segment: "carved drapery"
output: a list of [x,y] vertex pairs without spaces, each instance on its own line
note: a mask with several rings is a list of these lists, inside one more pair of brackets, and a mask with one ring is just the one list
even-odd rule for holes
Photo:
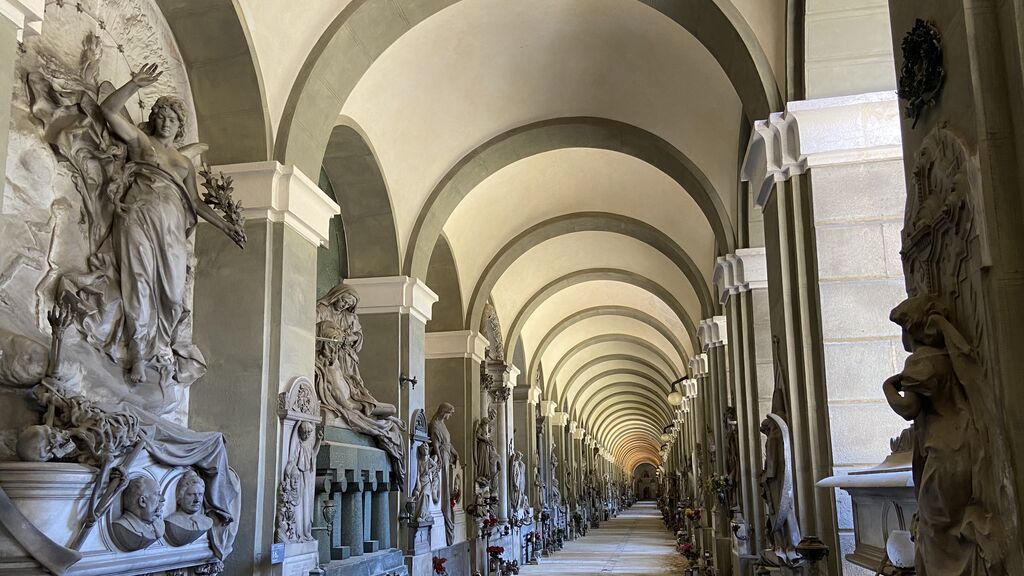
[[[1020,554],[1011,550],[1018,530],[1013,515],[1000,512],[1016,507],[1003,427],[999,387],[992,380],[989,316],[984,295],[983,276],[988,258],[980,212],[976,209],[981,180],[976,161],[956,134],[939,126],[925,138],[914,159],[912,194],[908,194],[901,251],[909,299],[893,310],[892,319],[903,327],[910,353],[903,371],[885,382],[886,396],[895,411],[905,418],[914,420],[914,477],[919,506],[917,529],[917,569],[926,574],[1008,574],[1007,557]],[[955,566],[969,566],[969,572],[958,571]]]

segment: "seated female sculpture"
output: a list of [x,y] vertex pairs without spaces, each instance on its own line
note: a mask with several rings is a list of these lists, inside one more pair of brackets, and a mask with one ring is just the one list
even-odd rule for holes
[[358,354],[362,346],[362,331],[355,310],[359,298],[351,287],[339,284],[317,302],[317,330],[315,382],[322,407],[336,416],[352,430],[372,436],[389,456],[393,470],[400,480],[404,480],[405,470],[403,442],[404,423],[399,419],[394,405],[378,401],[365,386],[359,372]]

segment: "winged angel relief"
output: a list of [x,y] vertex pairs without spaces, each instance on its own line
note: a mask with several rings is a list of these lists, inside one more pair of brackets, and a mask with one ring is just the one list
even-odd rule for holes
[[190,298],[192,248],[189,240],[199,217],[217,227],[242,248],[246,240],[240,206],[230,198],[231,180],[202,170],[207,194],[199,196],[195,160],[207,147],[200,143],[181,145],[186,119],[184,104],[174,96],[162,96],[154,102],[146,122],[134,124],[124,106],[139,90],[156,82],[162,74],[154,63],[141,66],[121,88],[97,80],[89,43],[97,42],[92,35],[86,39],[79,78],[52,79],[37,71],[29,74],[27,80],[32,115],[44,124],[44,138],[70,170],[82,200],[89,254],[85,271],[66,271],[57,282],[56,300],[73,308],[77,325],[85,339],[123,369],[132,387],[157,377],[162,391],[174,383],[188,385],[205,373],[205,359],[191,341]]

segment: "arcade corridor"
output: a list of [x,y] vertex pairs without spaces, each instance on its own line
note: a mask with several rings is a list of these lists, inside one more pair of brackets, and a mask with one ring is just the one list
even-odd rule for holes
[[[699,560],[686,576],[867,576],[881,574],[1024,576],[1024,281],[1024,0],[0,0],[0,576],[334,576],[683,575],[686,555]],[[575,540],[572,528],[608,518]]]
[[543,559],[541,565],[524,567],[519,573],[524,576],[562,575],[567,576],[618,575],[641,576],[663,574],[681,574],[684,561],[683,557],[674,551],[674,541],[662,522],[661,515],[654,502],[642,501],[602,525],[599,529],[590,531],[586,537],[567,543],[562,551],[552,557]]

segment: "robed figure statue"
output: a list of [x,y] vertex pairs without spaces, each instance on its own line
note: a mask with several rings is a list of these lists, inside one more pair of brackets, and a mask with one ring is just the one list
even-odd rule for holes
[[191,248],[189,240],[199,217],[215,226],[242,247],[246,237],[240,221],[228,222],[199,196],[194,161],[186,156],[203,152],[205,145],[195,144],[179,147],[183,138],[186,119],[184,103],[172,96],[160,96],[153,105],[147,121],[137,127],[125,111],[125,105],[139,90],[156,82],[161,74],[154,63],[142,66],[127,83],[113,91],[109,84],[61,91],[39,72],[28,75],[32,114],[44,123],[44,137],[76,175],[88,224],[89,260],[86,272],[63,274],[57,298],[74,304],[78,323],[86,340],[127,370],[130,383],[146,382],[148,369],[155,369],[164,388],[173,380],[188,385],[205,372],[205,359],[192,342],[187,325],[190,315],[187,287],[191,280]]
[[322,408],[336,416],[350,429],[374,437],[381,448],[388,453],[394,472],[401,482],[405,476],[405,464],[403,441],[405,425],[398,417],[396,406],[377,400],[367,389],[360,374],[358,355],[362,347],[363,334],[356,312],[358,296],[354,289],[344,284],[338,284],[317,302],[317,321],[315,382]]

